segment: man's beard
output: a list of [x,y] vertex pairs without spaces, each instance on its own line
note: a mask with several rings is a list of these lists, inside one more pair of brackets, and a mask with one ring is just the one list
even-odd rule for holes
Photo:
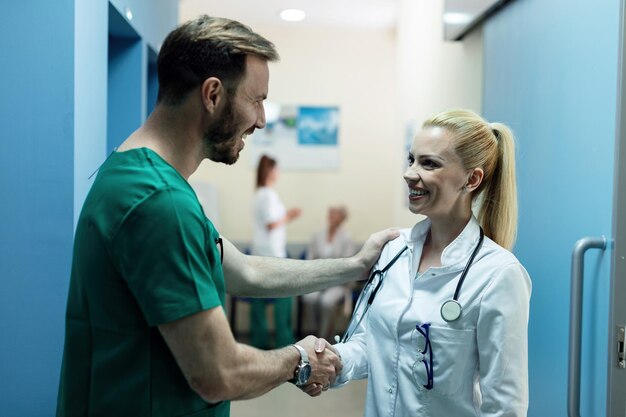
[[235,163],[239,157],[239,150],[237,147],[239,139],[238,132],[238,126],[239,124],[234,112],[234,106],[232,100],[228,98],[222,113],[213,124],[210,125],[204,133],[203,138],[206,157],[215,162],[221,162],[229,165]]

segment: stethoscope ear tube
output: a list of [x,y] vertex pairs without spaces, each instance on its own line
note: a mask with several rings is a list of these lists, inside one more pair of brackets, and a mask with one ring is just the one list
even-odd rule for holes
[[372,273],[371,277],[371,281],[367,280],[369,282],[373,281],[374,277],[378,274],[381,276],[378,283],[368,299],[368,307],[371,305],[378,291],[381,287],[384,275],[387,271],[408,248],[406,244],[382,270],[376,270]]
[[[338,340],[338,336],[335,337],[335,341],[344,343],[348,341],[363,319],[374,300],[376,295],[382,284],[385,272],[387,271],[408,248],[406,244],[382,270],[374,270],[370,275],[359,297],[347,328],[342,338]],[[377,274],[381,276],[376,286],[368,298],[363,312],[355,323],[355,317],[358,316],[358,311],[368,286],[372,284]]]
[[460,277],[456,287],[453,299],[446,300],[441,306],[440,313],[443,320],[447,322],[452,322],[458,319],[462,314],[463,309],[461,304],[458,302],[459,294],[466,276],[471,266],[473,261],[482,245],[484,238],[484,230],[479,225],[480,235],[479,240],[468,261]]

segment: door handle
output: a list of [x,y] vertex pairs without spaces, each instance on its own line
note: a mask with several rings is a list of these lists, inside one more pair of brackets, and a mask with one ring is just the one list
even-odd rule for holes
[[585,252],[589,249],[606,249],[607,243],[607,239],[604,236],[600,237],[586,237],[577,241],[572,252],[571,277],[570,316],[569,341],[568,374],[568,417],[580,417],[580,376],[581,342],[582,314],[582,306],[584,263]]

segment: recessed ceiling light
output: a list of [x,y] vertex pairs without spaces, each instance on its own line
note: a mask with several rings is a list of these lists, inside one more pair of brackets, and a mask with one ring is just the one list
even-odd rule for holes
[[280,16],[283,20],[293,22],[301,21],[305,19],[306,15],[304,11],[299,9],[284,9],[280,14]]
[[472,15],[471,14],[463,13],[456,13],[450,12],[452,13],[445,13],[444,16],[444,22],[448,24],[465,24],[469,23],[472,19]]
[[130,21],[133,19],[133,15],[132,10],[128,7],[126,7],[125,10],[125,14],[126,18]]

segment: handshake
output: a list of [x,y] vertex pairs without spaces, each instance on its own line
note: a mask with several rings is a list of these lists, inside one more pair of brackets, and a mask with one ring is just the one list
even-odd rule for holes
[[313,397],[319,396],[330,387],[334,383],[336,378],[340,373],[342,369],[341,359],[337,351],[329,342],[324,339],[310,335],[290,347],[297,349],[300,355],[300,362],[296,368],[294,377],[291,381],[304,392]]

